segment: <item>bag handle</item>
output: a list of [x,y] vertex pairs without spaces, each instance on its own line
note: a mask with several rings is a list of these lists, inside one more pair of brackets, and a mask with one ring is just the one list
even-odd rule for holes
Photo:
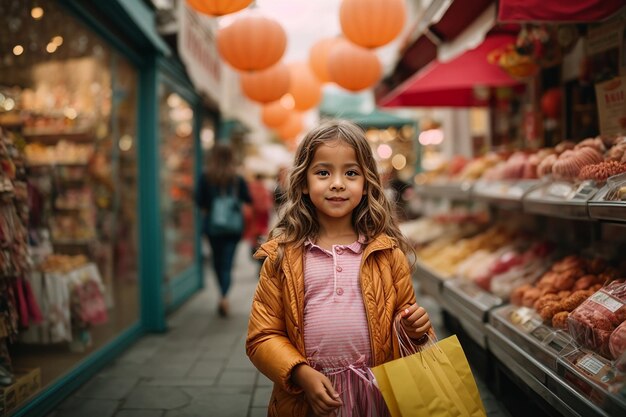
[[428,347],[435,346],[438,341],[436,335],[431,335],[429,331],[425,335],[427,341],[421,344],[416,344],[405,331],[404,327],[400,324],[401,316],[397,315],[393,323],[393,327],[398,343],[401,357],[406,357],[420,352]]

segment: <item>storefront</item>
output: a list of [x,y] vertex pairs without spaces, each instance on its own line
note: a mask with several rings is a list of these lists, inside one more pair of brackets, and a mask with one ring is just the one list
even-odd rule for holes
[[203,111],[198,98],[188,81],[182,78],[182,70],[171,62],[161,61],[159,65],[157,96],[159,116],[158,145],[158,168],[160,188],[160,224],[162,247],[162,289],[163,303],[167,311],[172,310],[203,285],[200,258],[200,231],[198,213],[194,201],[195,179],[200,175],[202,164],[202,154],[199,133],[202,124],[207,135],[207,129],[211,129],[210,119],[203,117]]
[[[575,20],[562,9],[542,23],[539,5],[557,3],[499,1],[500,25],[514,21],[521,26],[510,47],[496,48],[482,60],[526,87],[516,94],[498,87],[483,106],[491,122],[484,123],[492,138],[464,155],[454,145],[443,164],[417,177],[416,189],[423,217],[402,227],[414,242],[418,257],[416,277],[422,291],[433,296],[442,307],[447,328],[458,336],[474,368],[513,415],[614,416],[626,413],[624,329],[626,271],[623,254],[626,243],[626,175],[625,102],[624,39],[626,17],[623,3],[597,2],[594,12],[608,6],[608,15],[577,14]],[[447,63],[457,64],[468,78],[447,76],[439,87],[433,77],[446,63],[427,68],[386,97],[391,101],[399,97],[404,105],[441,106],[433,86],[452,92],[459,82],[475,81],[473,94],[489,83],[471,72],[478,68],[458,61],[481,49],[480,45]],[[443,139],[456,145],[459,141],[450,135]],[[585,17],[602,21],[581,23]],[[520,104],[514,107],[512,97],[518,97]],[[502,18],[503,11],[518,13]],[[494,35],[491,29],[482,46]],[[518,4],[517,10],[504,7]],[[454,100],[463,97],[457,90]]]
[[0,276],[1,319],[0,326],[0,409],[15,415],[42,415],[145,332],[166,330],[166,315],[202,286],[197,211],[193,204],[193,189],[201,164],[199,136],[202,110],[199,97],[154,29],[152,12],[140,2],[115,1],[105,4],[79,4],[63,1],[43,0],[35,2],[5,2],[0,7],[3,34],[0,38],[0,128],[2,171],[0,222],[3,261]]

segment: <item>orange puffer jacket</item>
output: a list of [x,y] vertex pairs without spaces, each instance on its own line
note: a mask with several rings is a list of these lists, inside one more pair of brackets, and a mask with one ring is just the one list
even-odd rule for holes
[[[274,239],[261,246],[255,257],[266,258],[261,270],[260,278],[253,301],[246,344],[246,351],[252,362],[261,372],[275,383],[268,408],[268,417],[306,417],[308,408],[302,389],[292,383],[291,372],[296,365],[306,362],[303,329],[303,319],[304,303],[303,248],[291,245],[285,248],[283,259],[279,271],[274,267],[279,243]],[[361,266],[361,287],[369,328],[374,366],[399,357],[397,340],[392,331],[394,317],[415,302],[410,270],[406,257],[392,238],[385,235],[376,238],[364,248]]]

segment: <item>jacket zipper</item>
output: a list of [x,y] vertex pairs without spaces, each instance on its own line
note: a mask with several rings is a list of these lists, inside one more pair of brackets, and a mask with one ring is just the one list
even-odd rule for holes
[[364,303],[366,318],[368,326],[368,330],[370,342],[370,356],[372,360],[372,365],[377,365],[377,359],[375,355],[374,348],[374,344],[372,327],[370,319],[369,309],[367,305],[365,305],[365,298],[363,282],[362,276],[363,274],[363,268],[365,263],[366,257],[369,257],[373,252],[372,250],[368,253],[363,255],[359,269],[359,276],[361,283],[361,291],[362,299]]

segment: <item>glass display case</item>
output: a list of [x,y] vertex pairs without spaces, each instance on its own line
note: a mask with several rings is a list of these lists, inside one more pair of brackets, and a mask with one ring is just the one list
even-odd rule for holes
[[191,105],[171,88],[167,84],[163,84],[160,93],[160,132],[161,136],[160,145],[161,167],[160,171],[162,234],[163,232],[163,261],[164,279],[166,283],[171,281],[186,270],[194,265],[195,259],[195,244],[196,228],[194,216],[194,201],[193,197],[195,170],[194,141],[194,112]]
[[[41,0],[36,3],[4,2],[0,6],[0,22],[7,36],[0,37],[0,49],[10,52],[0,59],[0,138],[3,144],[2,183],[11,187],[16,198],[2,198],[3,220],[18,221],[24,233],[16,233],[10,243],[25,261],[19,275],[5,269],[0,275],[1,302],[19,311],[19,326],[7,328],[0,336],[0,344],[7,347],[1,366],[8,371],[40,378],[40,388],[45,388],[139,321],[137,200],[138,180],[136,148],[138,77],[137,69],[122,55],[54,1]],[[20,286],[33,295],[26,300],[10,298],[11,289]],[[24,316],[23,311],[40,312]]]

